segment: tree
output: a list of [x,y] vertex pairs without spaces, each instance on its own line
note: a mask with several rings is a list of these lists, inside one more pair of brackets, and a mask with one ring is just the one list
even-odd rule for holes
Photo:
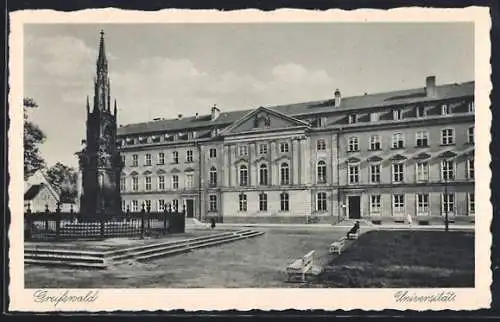
[[38,106],[34,100],[30,98],[23,98],[24,116],[24,179],[26,180],[36,172],[45,166],[45,161],[41,156],[39,150],[39,145],[45,141],[46,137],[42,130],[34,123],[28,120],[27,109],[32,108],[37,108]]
[[52,186],[56,189],[60,196],[60,201],[64,203],[73,202],[76,200],[78,192],[77,185],[78,178],[78,174],[74,168],[67,166],[60,162],[58,162],[47,170],[46,175],[47,179]]

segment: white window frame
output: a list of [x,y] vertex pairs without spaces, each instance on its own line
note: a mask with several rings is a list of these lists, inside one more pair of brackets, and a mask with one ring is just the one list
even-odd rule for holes
[[[470,180],[474,180],[475,178],[475,162],[474,158],[470,158],[466,160],[466,178]],[[472,173],[472,177],[471,175]]]
[[[456,176],[456,163],[455,161],[450,159],[445,159],[447,160],[441,160],[440,167],[441,181],[446,181],[450,182],[455,180]],[[447,180],[445,180],[445,171],[447,171]],[[452,179],[448,179],[450,178],[449,174],[451,170]],[[450,168],[448,163],[451,162],[451,169]],[[446,167],[445,165],[446,163]]]
[[137,154],[133,154],[132,157],[132,167],[137,167],[138,165],[138,156]]
[[[269,168],[267,164],[263,163],[261,164],[260,164],[258,169],[259,185],[269,185]],[[263,176],[263,174],[265,171],[265,176]],[[265,177],[265,181],[264,179]]]
[[[416,176],[416,181],[419,182],[428,182],[429,180],[429,162],[427,161],[420,161],[422,162],[418,162],[415,164],[416,170],[415,169]],[[424,178],[423,176],[422,178],[421,174],[425,174]]]
[[179,189],[179,176],[177,175],[173,175],[172,178],[172,189]]
[[[381,139],[380,135],[372,135],[369,139],[369,143],[370,151],[377,151],[382,149],[382,146]],[[378,143],[378,148],[376,148],[376,146]]]
[[444,116],[452,114],[451,111],[451,106],[448,104],[442,104],[441,107],[441,115]]
[[316,141],[316,147],[317,151],[322,151],[326,150],[326,143],[325,139],[321,138]]
[[132,200],[132,212],[138,212],[139,210],[139,205],[138,200]]
[[[469,193],[467,193],[467,212],[469,216],[474,216],[475,214],[475,193],[473,192]],[[470,206],[474,205],[473,206],[473,207]]]
[[210,194],[209,197],[209,212],[217,212],[217,195],[215,194]]
[[165,176],[163,175],[159,175],[158,178],[158,190],[162,191],[165,190]]
[[[452,205],[453,207],[452,211],[448,210],[448,216],[453,215],[455,214],[456,208],[456,198],[455,193],[451,192],[448,192],[447,195],[452,197],[452,203],[449,202],[449,200],[447,200],[448,202],[447,203]],[[441,212],[442,216],[445,216],[446,213],[445,208],[445,193],[441,193]]]
[[[428,193],[418,193],[415,195],[416,205],[416,215],[419,216],[428,216],[430,213],[430,194]],[[423,197],[422,201],[421,203],[420,197]],[[424,197],[426,197],[426,201]]]
[[[243,164],[238,167],[238,171],[239,177],[238,176],[240,186],[248,186],[249,181],[248,172],[249,174],[248,167],[246,164]],[[242,168],[243,166],[244,168],[244,169]],[[244,180],[241,179],[244,178]],[[243,175],[244,172],[244,177]]]
[[194,186],[194,175],[191,173],[187,173],[186,176],[186,188],[193,188]]
[[468,104],[468,112],[470,113],[474,113],[475,111],[475,103],[474,101],[470,101]]
[[[427,116],[427,112],[425,106],[417,106],[416,109],[416,117],[418,118],[422,118]],[[422,110],[422,113],[420,113],[420,110]]]
[[[429,137],[429,132],[425,131],[417,131],[415,135],[415,141],[416,147],[428,147],[430,146]],[[419,145],[419,141],[422,142],[426,141],[424,145]]]
[[[406,212],[406,201],[405,194],[393,194],[392,197],[392,212],[393,216],[396,215],[404,215]],[[400,200],[399,199],[397,204],[396,203],[396,199],[400,197],[402,196],[402,207],[397,207],[395,206],[401,204]]]
[[316,195],[316,211],[319,212],[327,212],[328,210],[328,206],[327,197],[328,197],[326,192],[317,192]]
[[[398,132],[392,134],[392,149],[401,149],[405,148],[405,137],[404,133]],[[399,142],[402,142],[402,146],[399,145]]]
[[357,115],[356,113],[352,113],[348,115],[348,120],[349,124],[356,124],[357,122]]
[[[349,163],[348,166],[348,184],[351,185],[355,185],[359,184],[360,180],[359,182],[360,167],[359,163]],[[356,170],[357,171],[352,171],[352,170]],[[352,180],[352,179],[356,179],[357,180]]]
[[381,214],[382,202],[382,196],[380,195],[370,195],[370,206],[369,204],[370,209],[370,213],[371,215],[376,214],[374,215],[379,215]]
[[178,164],[179,162],[179,156],[178,151],[174,151],[172,152],[173,162],[174,164]]
[[193,150],[187,150],[186,153],[186,162],[191,163],[193,162]]
[[152,164],[152,157],[150,153],[146,153],[145,156],[145,166],[151,166]]
[[280,153],[288,153],[289,151],[289,146],[288,142],[281,142],[280,145]]
[[393,119],[394,121],[403,120],[403,114],[404,110],[401,108],[395,108],[397,109],[393,109]]
[[122,192],[126,191],[126,177],[121,177],[120,180],[120,191]]
[[247,156],[248,154],[248,146],[246,145],[240,145],[239,144],[238,149],[239,156]]
[[159,211],[164,211],[165,207],[165,200],[163,199],[159,199],[158,202],[158,206],[157,204],[158,210]]
[[355,136],[351,136],[353,137],[349,137],[348,142],[348,152],[358,152],[359,150],[359,137]]
[[[319,184],[323,184],[327,183],[327,162],[323,160],[319,160],[316,165],[316,182]],[[320,170],[321,168],[321,172]]]
[[380,116],[378,112],[371,112],[370,115],[370,122],[378,122],[380,118],[379,116]]
[[[470,144],[474,144],[475,142],[475,130],[474,126],[467,128],[467,142]],[[472,129],[472,133],[471,135],[471,131]]]
[[[395,162],[391,164],[392,174],[392,182],[395,183],[403,183],[405,180],[405,164],[402,162]],[[400,178],[400,180],[396,180],[396,166],[401,169],[400,173],[398,173],[398,178]]]
[[218,183],[218,176],[216,166],[215,168],[214,166],[209,169],[209,186],[214,187],[216,187]]
[[264,155],[268,153],[268,144],[266,143],[261,143],[258,145],[259,151],[259,155]]
[[285,192],[281,192],[283,193],[280,193],[280,211],[282,212],[286,212],[290,211],[289,197],[289,193]]
[[247,195],[243,193],[240,193],[239,196],[239,211],[242,212],[246,212],[248,209],[247,199]]
[[260,193],[259,196],[259,211],[262,212],[268,211],[268,198],[267,193]]
[[[280,164],[280,185],[289,185],[290,183],[290,167],[288,162],[284,162]],[[285,167],[283,166],[286,165]]]
[[215,148],[210,148],[209,151],[209,158],[213,159],[217,157],[217,149]]
[[132,191],[136,192],[139,191],[139,180],[138,176],[133,176],[132,179]]
[[163,152],[159,152],[158,155],[158,165],[164,165],[165,163],[165,153]]
[[[455,144],[455,130],[452,128],[443,128],[445,129],[441,129],[441,145],[451,145]],[[451,135],[447,132],[451,131]]]
[[152,185],[152,177],[148,175],[149,176],[145,176],[145,190],[147,191],[151,191]]
[[[379,163],[373,163],[369,164],[369,182],[373,184],[380,183],[381,181],[381,164]],[[372,167],[377,167],[378,169],[377,174],[378,180],[374,181],[373,178],[374,174],[375,174]]]

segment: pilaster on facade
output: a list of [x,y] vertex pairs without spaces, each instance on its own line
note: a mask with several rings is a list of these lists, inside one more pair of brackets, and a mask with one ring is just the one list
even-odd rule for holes
[[258,182],[258,166],[256,163],[257,150],[256,152],[257,147],[255,142],[253,142],[249,144],[248,152],[249,154],[249,170],[248,168],[249,174],[249,185],[252,186],[257,186]]
[[292,181],[294,185],[298,185],[299,183],[299,174],[298,169],[300,165],[299,164],[299,152],[300,154],[299,147],[299,143],[297,139],[293,137],[292,142]]
[[223,160],[224,160],[223,164],[223,168],[221,172],[223,177],[223,186],[227,188],[230,184],[231,173],[233,168],[232,161],[230,164],[230,151],[231,153],[230,148],[228,145],[224,145],[223,150]]
[[277,156],[277,152],[276,145],[277,147],[276,141],[272,140],[270,144],[269,171],[270,184],[273,185],[279,185],[279,180],[278,176],[279,170],[279,164],[276,164],[275,159],[276,161]]

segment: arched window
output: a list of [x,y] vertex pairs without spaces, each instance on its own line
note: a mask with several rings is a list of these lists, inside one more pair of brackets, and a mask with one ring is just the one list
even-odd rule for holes
[[261,164],[259,168],[259,184],[262,185],[267,185],[268,183],[268,168],[266,164]]
[[215,167],[211,167],[211,168],[209,172],[209,183],[211,187],[215,187],[217,184],[217,171]]
[[322,160],[318,162],[317,167],[317,183],[326,183],[326,162]]
[[240,186],[247,186],[248,184],[248,169],[246,165],[241,165],[239,168],[239,178],[240,178],[239,182]]
[[283,185],[289,185],[290,183],[290,178],[289,167],[288,163],[284,162],[280,165],[280,184]]

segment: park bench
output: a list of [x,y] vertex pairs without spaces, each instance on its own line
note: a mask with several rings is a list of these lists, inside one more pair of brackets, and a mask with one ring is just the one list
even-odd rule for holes
[[337,253],[340,255],[345,246],[345,242],[346,238],[344,237],[339,240],[332,243],[329,248],[329,253]]
[[347,237],[349,240],[353,240],[358,239],[359,235],[359,231],[357,231],[353,233],[348,233]]
[[306,273],[311,270],[312,270],[313,266],[314,257],[314,249],[305,255],[301,259],[297,259],[287,267],[286,271],[288,275],[288,281],[296,281],[305,282],[306,278]]

